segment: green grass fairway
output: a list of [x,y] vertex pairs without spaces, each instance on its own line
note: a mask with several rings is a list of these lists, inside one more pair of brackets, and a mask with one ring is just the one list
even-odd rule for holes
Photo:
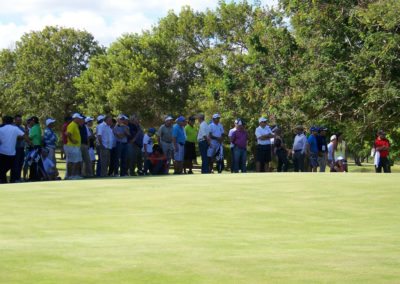
[[400,283],[400,175],[350,174],[288,174],[198,175],[150,177],[0,185],[0,283],[69,283],[73,284],[90,283],[230,283]]

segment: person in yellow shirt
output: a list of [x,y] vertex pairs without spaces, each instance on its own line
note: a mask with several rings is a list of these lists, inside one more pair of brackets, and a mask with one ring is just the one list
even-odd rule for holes
[[67,179],[81,179],[81,166],[82,160],[81,147],[80,149],[81,143],[81,138],[79,129],[79,125],[81,125],[84,123],[84,119],[79,113],[75,113],[72,117],[72,122],[68,125],[66,130],[67,142],[65,146],[65,150],[67,166],[67,174],[69,175],[64,178]]

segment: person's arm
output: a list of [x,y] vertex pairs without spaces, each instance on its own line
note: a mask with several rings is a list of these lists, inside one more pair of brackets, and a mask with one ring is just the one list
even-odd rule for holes
[[307,139],[304,135],[303,137],[303,148],[301,154],[306,154],[307,150],[309,147]]

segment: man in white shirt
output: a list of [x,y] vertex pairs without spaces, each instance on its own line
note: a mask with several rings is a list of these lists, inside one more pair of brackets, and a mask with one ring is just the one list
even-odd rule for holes
[[102,177],[106,177],[108,172],[108,168],[110,164],[110,150],[112,149],[113,145],[114,136],[113,131],[110,126],[111,126],[112,122],[112,118],[110,116],[106,116],[104,120],[99,126],[97,130],[97,137],[99,145],[100,152],[101,172],[100,176]]
[[[222,145],[224,133],[224,129],[220,121],[221,116],[218,114],[214,114],[212,118],[213,120],[211,124],[209,126],[209,138],[210,142],[207,154],[209,158],[209,171],[212,172],[213,168],[213,162],[218,151]],[[221,169],[217,171],[221,172]],[[223,159],[221,159],[222,161],[223,163]]]
[[205,118],[204,114],[200,114],[197,116],[199,124],[199,129],[197,139],[199,147],[199,149],[202,161],[201,173],[204,174],[209,173],[209,162],[207,154],[207,151],[209,146],[209,142],[210,140],[208,136],[209,134],[209,127],[207,123],[205,122]]
[[263,171],[265,172],[269,172],[269,165],[271,161],[272,157],[272,152],[271,139],[274,135],[271,129],[267,124],[267,120],[264,116],[259,119],[259,127],[256,128],[255,133],[257,140],[256,163],[256,171],[259,172]]
[[18,137],[21,137],[25,135],[25,133],[15,125],[12,125],[13,121],[13,117],[5,116],[3,119],[3,125],[0,129],[0,183],[7,183],[7,179],[6,175],[9,170],[13,167],[16,154],[16,145]]
[[294,169],[295,172],[300,172],[298,171],[304,172],[305,170],[304,161],[305,157],[305,153],[307,145],[307,138],[304,133],[304,128],[301,126],[297,126],[296,129],[296,135],[294,139],[292,150]]

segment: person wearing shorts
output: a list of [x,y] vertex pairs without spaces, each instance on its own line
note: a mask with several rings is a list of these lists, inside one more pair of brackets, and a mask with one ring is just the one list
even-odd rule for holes
[[256,160],[256,172],[269,172],[269,165],[271,161],[272,157],[272,153],[271,140],[274,136],[274,135],[271,129],[267,124],[267,120],[265,117],[259,118],[259,127],[256,128],[255,134],[257,139]]
[[184,152],[184,146],[186,141],[186,137],[185,133],[184,128],[186,124],[186,119],[182,116],[181,116],[176,119],[176,124],[173,126],[172,139],[174,147],[174,174],[182,174],[183,170]]
[[[210,143],[208,148],[207,155],[209,159],[209,172],[212,173],[213,171],[213,163],[215,159],[216,155],[220,148],[221,147],[224,135],[224,129],[221,123],[220,122],[220,118],[221,118],[220,114],[217,113],[212,116],[212,122],[209,126],[209,139]],[[223,157],[221,157],[222,163],[223,161]]]
[[81,165],[82,161],[81,146],[81,138],[79,126],[84,123],[83,117],[79,113],[75,113],[72,117],[72,122],[68,125],[66,130],[67,142],[65,146],[65,151],[67,162],[67,169],[68,175],[67,179],[76,179],[81,178]]

